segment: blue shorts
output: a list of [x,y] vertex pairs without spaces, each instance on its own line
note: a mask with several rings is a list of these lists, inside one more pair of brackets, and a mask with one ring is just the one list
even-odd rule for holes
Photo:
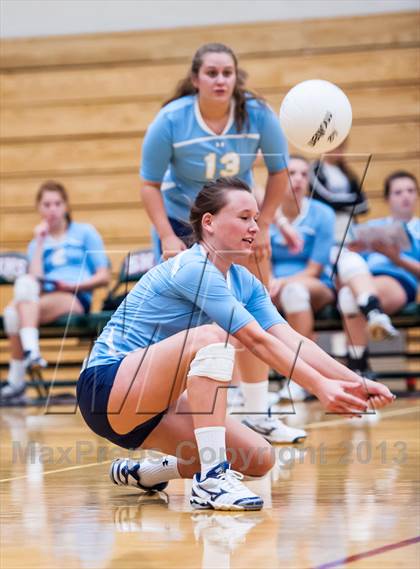
[[122,435],[115,432],[112,428],[108,420],[107,410],[108,402],[111,391],[119,366],[123,360],[122,359],[117,362],[107,365],[93,366],[82,371],[77,384],[77,399],[80,410],[85,421],[92,431],[119,446],[123,448],[133,450],[141,447],[144,441],[160,422],[166,412],[166,410],[153,416],[149,419],[138,426],[128,433]]
[[[90,311],[91,307],[92,293],[87,292],[83,291],[78,291],[75,295],[76,297],[79,301],[82,306],[84,313],[84,314],[88,314]],[[44,290],[43,293],[44,294],[55,292],[55,288],[51,290]]]
[[90,312],[91,304],[91,299],[92,297],[90,293],[88,293],[81,291],[83,292],[77,292],[76,295],[83,308],[85,314],[87,314]]
[[376,270],[378,271],[372,270],[372,274],[375,276],[388,276],[394,279],[401,285],[405,292],[407,297],[407,304],[415,301],[417,294],[417,288],[413,286],[411,280],[407,279],[402,275],[391,274],[384,271]]

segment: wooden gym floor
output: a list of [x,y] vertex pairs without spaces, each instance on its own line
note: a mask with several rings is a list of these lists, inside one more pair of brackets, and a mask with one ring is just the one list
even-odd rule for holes
[[294,447],[276,446],[277,466],[265,480],[250,483],[250,487],[263,495],[266,505],[261,512],[240,513],[192,512],[188,503],[189,481],[170,482],[168,492],[150,497],[135,491],[111,485],[108,478],[108,466],[111,459],[124,453],[92,434],[84,424],[80,415],[67,408],[46,411],[38,409],[2,409],[0,425],[1,445],[0,495],[1,515],[1,568],[28,568],[187,568],[329,568],[338,567],[394,569],[398,567],[413,569],[420,563],[418,516],[419,511],[416,487],[419,471],[419,410],[418,399],[398,399],[377,418],[351,420],[341,417],[326,417],[315,402],[296,404],[297,415],[289,418],[290,424],[305,425],[310,435],[305,443]]

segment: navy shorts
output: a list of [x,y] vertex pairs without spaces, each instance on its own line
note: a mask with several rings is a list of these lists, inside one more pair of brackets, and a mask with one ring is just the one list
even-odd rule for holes
[[76,296],[81,304],[83,308],[85,314],[87,314],[90,312],[91,304],[91,294],[81,291],[76,293]]
[[81,373],[77,385],[77,399],[80,410],[85,421],[92,431],[119,446],[123,448],[133,450],[139,448],[147,437],[157,427],[167,410],[153,416],[148,420],[136,427],[128,433],[122,435],[115,432],[112,428],[108,420],[107,409],[109,398],[116,374],[123,359],[112,364],[95,366],[86,369]]
[[415,301],[417,294],[417,288],[413,287],[413,286],[410,280],[403,277],[403,275],[397,275],[379,271],[372,271],[373,276],[387,276],[392,278],[398,282],[401,285],[405,292],[407,297],[407,304]]
[[[89,314],[91,307],[91,301],[92,297],[91,293],[90,293],[83,291],[78,291],[75,295],[76,297],[79,301],[82,306],[84,313],[85,314]],[[43,291],[43,294],[48,294],[56,291],[53,289],[51,290]]]

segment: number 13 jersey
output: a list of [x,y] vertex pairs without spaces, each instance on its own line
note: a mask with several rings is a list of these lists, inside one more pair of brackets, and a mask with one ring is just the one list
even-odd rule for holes
[[140,172],[144,180],[160,184],[168,217],[188,222],[190,210],[196,196],[206,182],[222,176],[236,176],[252,186],[252,168],[259,150],[261,150],[268,172],[275,173],[285,169],[288,163],[288,153],[287,142],[277,117],[270,107],[262,101],[248,97],[246,103],[248,118],[245,122],[242,131],[238,132],[234,119],[234,102],[231,103],[230,115],[224,131],[220,134],[214,133],[201,117],[197,96],[189,95],[171,102],[163,107],[149,127],[144,139]]

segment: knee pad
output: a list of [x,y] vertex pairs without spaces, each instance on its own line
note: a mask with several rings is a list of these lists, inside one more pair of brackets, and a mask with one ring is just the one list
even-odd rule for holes
[[351,251],[345,250],[341,254],[337,264],[337,272],[339,277],[342,284],[348,284],[351,279],[355,276],[363,274],[369,274],[369,269],[367,264],[365,260],[357,253]]
[[289,314],[310,310],[310,295],[308,289],[304,284],[297,282],[292,282],[285,285],[281,290],[280,297],[281,304],[285,312]]
[[190,369],[188,373],[188,377],[193,376],[201,376],[224,382],[230,382],[232,378],[235,356],[235,350],[232,345],[223,343],[215,343],[206,346],[198,350],[190,365]]
[[20,325],[20,321],[18,313],[16,309],[13,305],[10,305],[5,308],[3,316],[4,328],[7,336],[16,335],[19,333]]
[[351,290],[347,285],[339,290],[338,295],[338,305],[340,310],[344,315],[349,316],[355,315],[359,313],[359,308],[353,294]]
[[23,275],[16,280],[14,286],[14,301],[19,302],[25,301],[38,302],[39,300],[40,288],[39,284],[35,279],[35,278],[29,275]]

